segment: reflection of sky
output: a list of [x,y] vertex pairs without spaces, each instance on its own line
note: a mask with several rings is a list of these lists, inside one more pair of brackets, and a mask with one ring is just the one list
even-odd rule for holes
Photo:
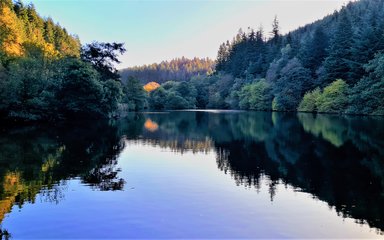
[[323,17],[340,8],[348,0],[318,0],[296,1],[288,0],[272,1],[268,0],[246,1],[196,1],[192,0],[182,1],[139,1],[117,0],[26,0],[34,3],[39,13],[44,16],[51,16],[70,32],[78,34],[84,44],[95,40],[125,42],[128,51],[122,59],[123,63],[120,68],[136,65],[149,64],[177,57],[185,56],[191,58],[195,56],[215,58],[220,44],[227,40],[231,40],[240,28],[247,29],[247,27],[258,28],[261,23],[264,27],[267,36],[271,30],[271,24],[275,15],[279,16],[281,29],[284,33]]
[[221,238],[264,237],[280,238],[287,237],[301,238],[320,237],[366,238],[378,236],[365,225],[361,226],[356,224],[350,219],[342,219],[323,202],[313,199],[309,194],[293,191],[291,187],[278,184],[277,193],[272,203],[268,192],[267,179],[262,181],[260,194],[255,189],[237,185],[230,175],[218,170],[215,152],[193,154],[188,152],[184,154],[174,153],[169,150],[151,146],[129,142],[119,158],[119,166],[123,171],[118,175],[126,180],[124,191],[107,192],[93,191],[89,187],[81,185],[78,180],[70,180],[65,188],[64,199],[57,204],[40,201],[39,195],[35,204],[25,204],[20,212],[16,206],[3,222],[3,227],[12,233],[15,238],[89,238],[144,237],[148,238],[161,237]]

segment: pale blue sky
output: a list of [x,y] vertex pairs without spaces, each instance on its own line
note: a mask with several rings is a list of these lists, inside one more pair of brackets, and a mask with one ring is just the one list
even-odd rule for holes
[[270,32],[272,19],[277,15],[279,19],[282,32],[285,33],[305,24],[321,18],[339,8],[348,1],[344,0],[322,0],[292,1],[288,0],[270,1],[257,0],[251,1],[238,1],[234,0],[218,1],[165,1],[91,0],[25,0],[26,3],[33,2],[38,12],[44,17],[50,16],[70,32],[79,36],[82,43],[88,43],[94,40],[105,41],[126,42],[127,53],[121,59],[123,63],[117,67],[122,68],[136,65],[149,64],[183,56],[191,58],[195,56],[215,58],[220,44],[235,35],[239,28],[247,29],[249,27],[257,28],[262,23],[266,33]]

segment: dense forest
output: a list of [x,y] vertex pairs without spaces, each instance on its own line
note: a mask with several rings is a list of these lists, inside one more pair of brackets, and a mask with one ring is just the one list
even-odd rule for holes
[[349,3],[340,10],[322,19],[284,35],[281,34],[277,17],[273,21],[271,34],[266,34],[261,27],[256,30],[250,29],[246,32],[240,30],[233,40],[223,43],[219,48],[214,74],[207,76],[195,76],[185,81],[174,81],[163,83],[161,87],[150,93],[148,99],[149,108],[157,109],[209,108],[228,109],[244,109],[270,111],[294,111],[363,114],[384,114],[384,21],[384,0],[362,0]]
[[44,18],[40,17],[32,4],[25,5],[20,1],[0,0],[0,118],[15,120],[38,120],[51,121],[76,117],[108,117],[113,116],[123,95],[123,88],[120,82],[120,77],[113,65],[115,62],[119,62],[117,57],[125,51],[123,44],[119,43],[103,43],[95,42],[82,46],[78,38],[70,34],[62,27],[50,18]]
[[200,75],[205,76],[211,74],[214,70],[214,61],[208,58],[204,59],[197,58],[189,59],[184,57],[180,58],[177,58],[170,61],[164,61],[159,64],[154,63],[154,64],[133,67],[124,69],[120,71],[123,81],[129,77],[134,77],[138,79],[141,83],[145,84],[151,82],[164,83],[168,81],[189,81],[192,77]]
[[[195,58],[191,60],[180,58],[160,63],[117,71],[114,64],[119,63],[118,57],[125,52],[124,43],[103,43],[97,42],[81,45],[80,40],[51,19],[40,17],[32,4],[25,5],[19,0],[0,0],[0,118],[15,120],[37,120],[54,121],[63,119],[87,117],[107,118],[120,116],[126,111],[181,109],[237,109],[271,111],[294,111],[383,115],[384,111],[384,11],[384,0],[362,0],[350,3],[322,19],[284,35],[280,31],[278,17],[272,21],[272,33],[265,33],[262,28],[255,30],[240,31],[231,41],[226,41],[219,48],[216,61]],[[152,84],[143,87],[148,81]]]

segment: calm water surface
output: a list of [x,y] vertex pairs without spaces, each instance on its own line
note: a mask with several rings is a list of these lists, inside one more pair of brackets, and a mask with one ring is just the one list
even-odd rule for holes
[[112,122],[95,121],[62,124],[55,126],[12,127],[3,125],[0,136],[0,214],[1,228],[7,230],[15,238],[265,238],[384,238],[384,118],[301,114],[262,113],[257,112],[186,111],[182,112],[132,114],[123,119]]

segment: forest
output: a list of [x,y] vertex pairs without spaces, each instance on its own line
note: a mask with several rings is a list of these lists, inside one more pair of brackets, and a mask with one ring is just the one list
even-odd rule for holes
[[[292,111],[352,114],[384,115],[384,20],[384,0],[362,0],[350,3],[324,18],[282,35],[277,16],[272,22],[272,32],[266,34],[262,27],[245,31],[240,29],[233,39],[220,44],[216,60],[178,58],[156,64],[130,68],[118,71],[115,64],[120,62],[118,57],[126,51],[123,43],[93,42],[82,46],[78,37],[68,33],[66,29],[51,19],[39,16],[33,4],[24,5],[22,1],[0,0],[0,119],[28,121],[53,121],[74,118],[104,118],[119,117],[126,111],[188,109],[238,109],[264,111]],[[148,87],[142,87],[149,82],[157,82]]]
[[25,5],[20,1],[0,0],[0,119],[20,121],[53,121],[74,118],[90,117],[95,118],[106,118],[114,116],[123,93],[120,77],[113,64],[119,62],[118,56],[126,51],[123,43],[106,43],[94,42],[82,46],[78,37],[70,34],[62,27],[50,18],[43,18],[39,16],[33,4]]
[[120,70],[120,74],[123,80],[124,80],[131,76],[139,79],[141,83],[145,84],[152,81],[155,81],[160,84],[164,83],[168,81],[188,81],[193,77],[199,75],[205,76],[209,75],[213,73],[214,69],[215,62],[208,58],[203,59],[197,58],[190,59],[183,57],[181,58],[176,58],[169,61],[163,61],[158,64],[154,63],[154,64],[133,67]]
[[[219,48],[214,73],[207,75],[195,75],[187,80],[175,78],[162,84],[163,78],[159,78],[162,86],[149,93],[147,100],[149,108],[158,110],[194,108],[237,109],[267,111],[291,111],[314,112],[345,114],[361,114],[384,115],[384,34],[384,0],[361,0],[344,5],[341,10],[327,16],[321,19],[282,36],[277,16],[273,21],[271,33],[265,33],[262,27],[256,30],[250,28],[245,32],[240,29],[237,35],[230,41],[224,42]],[[147,80],[133,74],[132,77],[138,77],[140,81]],[[156,77],[151,77],[151,81],[155,81]]]

